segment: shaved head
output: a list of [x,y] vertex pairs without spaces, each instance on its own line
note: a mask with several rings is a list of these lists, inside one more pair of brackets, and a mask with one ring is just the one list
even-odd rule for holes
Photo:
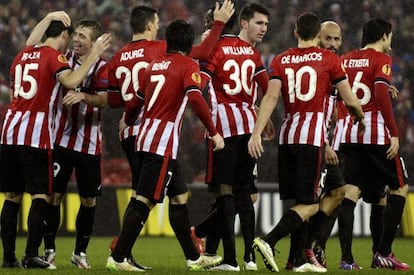
[[321,47],[332,51],[334,52],[338,52],[340,47],[342,43],[341,27],[336,22],[332,21],[326,21],[322,23],[321,24],[321,37],[320,41]]

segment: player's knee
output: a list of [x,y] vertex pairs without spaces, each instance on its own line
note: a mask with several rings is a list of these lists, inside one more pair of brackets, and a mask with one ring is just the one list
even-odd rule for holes
[[16,203],[20,204],[23,196],[23,193],[7,192],[5,194],[5,199],[13,202]]
[[173,204],[186,204],[188,200],[188,192],[181,194],[175,196],[171,198],[170,199],[170,203]]
[[[64,197],[64,194],[60,193],[53,193],[51,196],[50,200],[50,204],[55,205],[55,206],[60,205],[60,204],[62,201]],[[82,201],[82,198],[81,199]]]
[[329,196],[333,199],[337,201],[342,201],[345,196],[345,187],[343,186],[340,187],[329,191]]
[[409,189],[407,184],[404,185],[395,190],[390,189],[390,194],[394,195],[398,195],[404,197],[405,199],[408,193],[408,189]]
[[95,197],[91,197],[83,198],[81,196],[81,204],[86,207],[94,207],[96,204],[96,199]]
[[359,199],[361,195],[361,191],[356,185],[348,184],[347,184],[345,188],[345,196],[346,198],[355,202],[357,202]]

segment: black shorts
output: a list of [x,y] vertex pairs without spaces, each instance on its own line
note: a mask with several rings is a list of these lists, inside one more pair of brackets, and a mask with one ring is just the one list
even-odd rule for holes
[[76,181],[79,194],[82,198],[95,197],[101,195],[101,156],[92,155],[70,150],[61,146],[55,145],[53,152],[53,162],[54,173],[53,192],[64,194],[67,192],[67,187],[71,177],[73,170],[75,170]]
[[236,188],[240,189],[251,190],[252,186],[254,186],[254,182],[255,176],[253,172],[256,163],[255,159],[250,156],[248,152],[248,146],[247,146],[250,135],[242,135],[240,136],[236,136],[224,139],[225,143],[225,146],[222,150],[213,152],[212,159],[212,173],[211,184],[215,185],[219,184],[240,185]]
[[340,152],[336,151],[336,153],[339,159],[339,165],[325,165],[325,168],[327,172],[324,185],[323,192],[326,193],[332,190],[336,189],[345,185],[345,182],[343,176],[342,171],[340,167],[341,163],[341,156]]
[[318,187],[321,174],[322,156],[322,149],[319,147],[308,145],[297,144],[293,145],[280,145],[279,148],[278,158],[279,176],[279,187],[281,199],[285,200],[292,199],[301,204],[313,204],[318,202]]
[[183,179],[180,167],[178,162],[167,157],[145,152],[137,152],[134,156],[134,173],[136,173],[136,178],[137,182],[132,184],[136,186],[136,193],[149,199],[153,204],[162,202],[164,198],[165,194],[171,198],[187,192],[188,190],[187,186]]
[[340,149],[343,156],[342,167],[345,181],[346,183],[356,185],[361,189],[363,200],[368,203],[378,203],[379,201],[384,195],[385,186],[387,186],[392,190],[396,190],[404,185],[408,175],[404,171],[404,166],[402,158],[398,155],[393,159],[389,161],[386,157],[386,152],[390,145],[375,145],[353,144],[342,144]]
[[136,136],[131,136],[121,141],[121,145],[125,153],[130,166],[131,167],[133,167],[133,156],[135,153],[135,149],[136,145],[135,140],[136,142]]
[[52,191],[53,174],[52,169],[52,152],[53,151],[26,146],[14,145],[1,145],[0,164],[1,191],[4,192],[18,193],[19,194],[25,192],[32,194],[46,194],[50,195]]
[[134,180],[135,175],[134,171],[136,170],[134,168],[133,170],[134,164],[134,154],[136,153],[135,149],[136,145],[135,140],[136,142],[136,136],[131,136],[121,141],[121,145],[126,155],[131,171],[132,180],[132,184],[131,188],[134,190],[136,190],[136,184],[137,180]]

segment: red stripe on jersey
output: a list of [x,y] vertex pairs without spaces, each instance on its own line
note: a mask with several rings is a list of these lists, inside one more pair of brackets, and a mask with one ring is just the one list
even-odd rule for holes
[[309,132],[307,142],[307,144],[314,144],[318,141],[314,140],[318,137],[317,136],[315,129],[317,129],[318,124],[317,123],[317,119],[318,113],[314,114],[313,114],[310,121]]
[[[371,144],[375,144],[377,142],[377,138],[379,133],[378,132],[379,129],[376,127],[371,127]],[[371,119],[371,123],[374,123],[374,125],[378,125],[378,113],[372,113]],[[359,134],[359,140],[361,140],[361,136]]]
[[[19,131],[25,130],[25,139],[24,144],[31,144],[32,142],[32,135],[34,127],[34,121],[33,114],[32,112],[28,112],[24,114],[29,114],[28,123],[24,129],[20,128],[22,127],[22,120],[19,121]],[[42,148],[42,141],[40,138],[39,143],[39,148]],[[20,118],[22,118],[26,115],[24,115]]]
[[70,133],[69,138],[69,140],[66,148],[74,148],[76,141],[77,136],[76,134],[78,130],[78,126],[77,128],[78,123],[78,119],[79,105],[71,105],[73,106],[68,108],[72,108],[70,115],[71,115],[72,120]]
[[[83,130],[85,137],[82,141],[82,145],[81,149],[82,153],[87,153],[89,148],[90,141],[94,138],[97,143],[99,139],[97,139],[96,138],[91,136],[92,131],[93,119],[93,107],[92,107],[88,105],[86,108],[86,112],[84,120],[84,128]],[[100,116],[100,111],[98,111],[98,116]]]
[[42,131],[46,134],[44,135],[40,135],[40,139],[39,148],[49,148],[50,146],[50,136],[52,132],[53,131],[49,131],[49,124],[51,123],[44,123],[46,122],[44,121],[49,122],[49,120],[47,117],[46,121],[43,117],[46,115],[43,113],[37,113],[36,120],[37,121],[42,121],[42,127],[40,128],[44,129]]
[[167,176],[168,171],[167,171],[169,160],[168,156],[163,158],[163,163],[161,168],[160,175],[157,182],[154,193],[154,198],[155,200],[159,200],[162,194],[163,189],[164,191],[165,179],[166,174]]

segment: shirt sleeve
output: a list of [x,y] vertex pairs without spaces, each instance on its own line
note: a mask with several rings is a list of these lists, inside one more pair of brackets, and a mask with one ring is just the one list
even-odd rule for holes
[[194,45],[189,55],[191,57],[197,59],[205,59],[209,57],[212,51],[220,37],[221,34],[224,28],[224,23],[220,21],[214,21],[214,23],[210,32],[206,38],[198,45]]

